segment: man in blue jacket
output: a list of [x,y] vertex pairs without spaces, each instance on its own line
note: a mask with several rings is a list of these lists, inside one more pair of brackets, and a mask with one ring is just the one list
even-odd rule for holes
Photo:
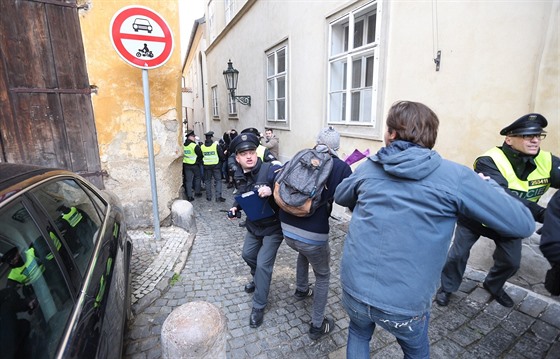
[[351,176],[342,181],[335,193],[335,202],[350,208],[353,212],[344,246],[341,264],[341,282],[343,290],[343,304],[350,317],[347,351],[347,358],[369,358],[369,343],[377,324],[395,336],[407,358],[429,358],[428,327],[432,297],[435,293],[458,215],[463,214],[479,221],[507,237],[525,237],[534,232],[535,224],[529,211],[517,200],[507,194],[493,181],[478,175],[469,168],[444,159],[432,149],[436,140],[439,121],[435,113],[424,104],[401,100],[390,108],[386,122],[385,146],[359,166]]

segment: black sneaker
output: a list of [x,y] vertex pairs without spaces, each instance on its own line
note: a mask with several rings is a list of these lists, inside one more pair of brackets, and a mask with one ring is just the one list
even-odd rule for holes
[[312,340],[317,340],[324,335],[332,331],[334,327],[334,322],[332,319],[328,318],[324,318],[321,327],[314,327],[312,324],[310,325],[309,336]]
[[296,299],[297,300],[302,300],[312,296],[313,294],[313,290],[310,288],[309,287],[307,291],[300,291],[296,289],[294,296]]

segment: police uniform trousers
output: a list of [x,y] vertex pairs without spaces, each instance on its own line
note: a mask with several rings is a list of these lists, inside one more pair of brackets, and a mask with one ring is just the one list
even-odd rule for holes
[[[206,196],[207,200],[212,200],[212,189],[214,188],[215,199],[222,197],[222,192],[221,169],[221,164],[209,166],[204,166],[204,179],[206,190]],[[214,186],[212,186],[212,179],[214,179]]]
[[189,164],[183,163],[184,185],[186,196],[190,198],[193,197],[193,185],[194,187],[194,192],[197,194],[201,193],[201,173],[199,164]]
[[267,301],[273,269],[276,257],[277,251],[283,240],[283,235],[281,230],[266,236],[256,236],[247,231],[242,252],[242,257],[250,268],[251,275],[255,284],[255,291],[253,295],[253,308],[258,309],[262,309],[267,305]]
[[[461,225],[457,224],[455,231],[454,241],[448,253],[447,259],[441,274],[441,287],[443,291],[451,293],[457,291],[460,287],[472,246],[476,243],[480,235]],[[496,248],[493,254],[494,264],[487,274],[484,283],[492,294],[497,295],[502,293],[505,282],[516,273],[519,268],[521,259],[522,239],[514,239],[512,240],[495,240]]]

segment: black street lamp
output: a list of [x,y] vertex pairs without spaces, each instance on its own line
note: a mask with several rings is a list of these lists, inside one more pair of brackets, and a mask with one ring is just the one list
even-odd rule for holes
[[235,93],[237,86],[238,81],[239,71],[234,68],[230,59],[228,62],[228,67],[223,73],[225,80],[227,88],[230,92],[232,99],[236,100],[242,104],[250,106],[251,104],[251,97],[244,95],[240,96],[236,96]]

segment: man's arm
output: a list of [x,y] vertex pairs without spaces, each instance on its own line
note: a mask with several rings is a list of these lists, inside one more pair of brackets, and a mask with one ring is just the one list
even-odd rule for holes
[[278,144],[278,138],[274,137],[269,138],[268,140],[264,137],[260,139],[260,144],[265,147],[269,149],[273,148],[274,147]]
[[518,196],[508,188],[508,183],[496,166],[492,158],[488,156],[484,156],[477,159],[475,163],[475,171],[478,173],[482,173],[487,176],[491,178],[497,183],[510,195],[516,198],[522,202],[531,212],[535,221],[542,223],[544,219],[545,208],[541,206],[534,202],[521,198]]
[[197,163],[202,163],[203,159],[203,154],[199,145],[196,145],[195,148],[195,153],[197,156],[196,164]]
[[507,238],[524,238],[529,236],[535,231],[535,222],[528,208],[523,205],[517,198],[506,193],[496,182],[491,179],[486,181],[482,179],[475,173],[465,168],[461,176],[460,198],[461,202],[459,212],[466,217],[475,220],[480,223],[484,223],[486,227],[494,230],[501,236]]

